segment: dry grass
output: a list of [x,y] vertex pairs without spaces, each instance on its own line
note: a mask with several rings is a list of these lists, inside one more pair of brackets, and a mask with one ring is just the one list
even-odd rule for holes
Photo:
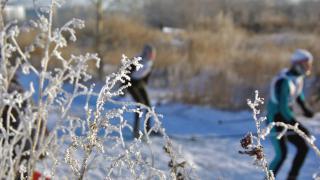
[[[320,37],[316,34],[290,33],[266,34],[257,34],[248,32],[235,24],[230,16],[221,13],[212,19],[203,19],[197,24],[186,29],[183,33],[176,35],[169,35],[162,32],[158,29],[146,25],[141,18],[123,16],[119,15],[108,15],[104,23],[104,30],[102,34],[100,47],[102,54],[100,54],[105,64],[111,64],[115,65],[119,64],[119,59],[123,53],[130,57],[138,54],[144,43],[151,43],[157,48],[157,55],[155,72],[152,78],[154,82],[162,81],[161,85],[175,89],[179,89],[181,93],[174,98],[191,103],[210,104],[222,108],[235,108],[246,107],[246,98],[250,96],[255,89],[259,89],[266,98],[268,91],[268,86],[271,79],[281,68],[288,66],[291,52],[297,48],[305,48],[310,50],[314,54],[316,59],[320,56],[320,45],[315,41]],[[95,52],[95,28],[94,21],[90,21],[86,23],[86,29],[79,32],[78,41],[62,51],[67,55],[71,52],[82,52],[84,51]],[[30,36],[20,37],[21,43],[26,44],[32,40],[34,32],[30,32]],[[320,69],[320,65],[316,60],[315,72],[319,75]],[[270,21],[283,20],[280,16],[279,19],[269,19]],[[181,45],[173,45],[178,39]],[[92,72],[96,72],[93,65],[92,66]],[[35,64],[40,61],[34,60]],[[35,53],[42,53],[37,50]]]

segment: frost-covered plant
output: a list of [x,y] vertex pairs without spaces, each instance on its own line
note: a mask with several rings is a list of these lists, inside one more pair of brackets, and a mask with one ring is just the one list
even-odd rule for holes
[[[267,117],[256,117],[260,114],[260,110],[256,107],[264,103],[264,99],[260,97],[258,91],[255,91],[255,98],[254,102],[248,99],[248,106],[252,109],[253,113],[253,119],[255,120],[257,131],[257,135],[253,136],[251,132],[246,135],[241,141],[241,146],[247,151],[238,151],[243,154],[247,154],[251,156],[255,156],[256,164],[262,167],[268,179],[275,179],[272,171],[268,169],[268,164],[265,158],[263,151],[263,147],[261,144],[261,140],[265,140],[266,137],[271,134],[271,129],[275,127],[281,127],[283,128],[282,132],[277,135],[277,139],[281,139],[287,132],[289,130],[293,131],[303,138],[316,153],[320,158],[320,153],[319,149],[315,144],[316,137],[306,135],[303,131],[299,129],[299,124],[292,125],[281,122],[271,122],[268,126],[261,130],[261,123],[265,121]],[[315,179],[319,178],[318,174],[315,173],[313,176]],[[257,140],[255,144],[253,140]]]
[[313,177],[314,180],[320,180],[320,173],[314,173],[312,177]]
[[256,136],[252,135],[252,133],[251,132],[246,135],[241,141],[241,146],[246,150],[244,151],[238,151],[242,154],[247,154],[255,157],[255,165],[261,167],[266,175],[267,180],[271,180],[275,179],[272,171],[268,169],[268,164],[264,154],[263,147],[261,143],[261,139],[263,139],[263,137],[261,133],[261,125],[266,119],[266,117],[258,117],[259,113],[260,115],[260,109],[259,111],[258,106],[264,103],[264,99],[259,97],[258,91],[255,91],[255,98],[253,102],[252,101],[248,99],[247,101],[248,105],[252,110],[253,111],[252,115],[254,120],[256,124],[257,134]]
[[[118,71],[106,77],[106,81],[99,93],[94,93],[94,85],[88,86],[91,76],[88,72],[88,61],[95,61],[98,68],[99,58],[97,54],[73,55],[67,57],[62,55],[61,50],[67,46],[70,41],[76,41],[76,29],[84,28],[84,21],[77,19],[73,19],[59,28],[53,28],[53,9],[62,5],[59,0],[52,0],[49,7],[36,7],[38,2],[34,1],[38,19],[30,21],[32,28],[38,32],[31,45],[23,49],[19,44],[17,39],[19,35],[23,35],[17,23],[13,22],[5,25],[0,35],[1,50],[0,75],[0,109],[2,121],[0,125],[0,140],[1,144],[0,151],[0,178],[30,178],[36,168],[42,169],[45,174],[53,177],[62,172],[68,173],[68,178],[84,179],[90,172],[97,168],[103,171],[106,179],[131,177],[135,179],[148,179],[157,177],[162,180],[171,177],[175,179],[178,175],[173,176],[178,170],[169,172],[155,168],[153,160],[153,151],[150,145],[153,141],[148,137],[152,130],[163,134],[163,145],[171,149],[168,156],[175,161],[174,152],[170,140],[161,126],[160,117],[155,110],[142,104],[116,101],[114,97],[124,94],[123,90],[131,84],[122,84],[128,82],[130,69],[133,64],[138,70],[141,66],[138,58],[129,59],[123,55],[121,66]],[[139,138],[130,141],[126,140],[124,134],[125,130],[133,131],[131,125],[126,122],[125,113],[139,113],[146,123],[150,117],[156,122],[148,133],[145,127]],[[22,90],[15,76],[21,72],[22,76],[31,74],[36,76],[35,82],[30,84],[28,90]],[[41,66],[39,70],[31,64],[32,52],[36,49],[42,49]],[[86,97],[86,104],[80,109],[72,106],[75,100],[81,97]],[[48,121],[54,117],[54,127],[48,132],[46,128]],[[53,69],[48,67],[51,61],[57,61],[62,65]],[[187,162],[183,167],[179,167],[180,176],[187,177],[183,170],[187,168]],[[90,105],[89,101],[96,99],[95,106]],[[71,86],[72,90],[66,90],[65,85]],[[112,104],[111,108],[107,107],[106,103]],[[32,95],[36,97],[35,101],[32,100]],[[150,149],[149,154],[144,149]]]
[[195,177],[191,178],[192,170],[194,169],[190,169],[189,168],[189,172],[185,171],[187,170],[188,163],[185,161],[178,158],[179,157],[176,152],[173,148],[171,141],[170,141],[167,136],[167,142],[165,146],[163,148],[165,152],[169,155],[170,159],[168,166],[170,167],[171,177],[172,179],[183,180],[191,179],[195,179],[198,177]]
[[[0,124],[2,146],[1,169],[0,177],[6,176],[13,177],[17,176],[18,172],[22,175],[26,173],[30,176],[36,164],[44,155],[48,148],[47,144],[54,135],[54,131],[52,131],[47,139],[46,126],[50,111],[58,106],[61,116],[61,121],[67,115],[71,104],[74,98],[82,94],[87,94],[89,91],[79,80],[86,81],[91,77],[87,72],[88,67],[87,62],[93,60],[100,60],[95,54],[87,54],[84,56],[72,56],[67,59],[61,56],[61,49],[67,46],[67,40],[63,35],[64,31],[69,33],[71,41],[75,41],[75,29],[84,27],[84,22],[78,19],[74,19],[63,26],[52,31],[52,7],[60,5],[54,0],[48,9],[42,8],[37,10],[38,19],[35,21],[31,21],[33,28],[37,29],[39,32],[34,41],[30,46],[23,50],[18,43],[17,38],[21,33],[18,25],[14,22],[6,25],[0,35],[1,47],[1,74],[0,78],[1,84],[1,104],[2,122],[8,122]],[[38,89],[36,90],[31,82],[29,91],[22,91],[18,92],[15,86],[19,86],[15,81],[19,69],[21,69],[23,74],[34,73],[38,78]],[[30,63],[31,53],[36,48],[43,49],[43,56],[41,59],[41,68],[38,70]],[[48,70],[48,65],[54,58],[62,63],[62,68],[57,68],[52,70]],[[63,84],[67,81],[74,86],[74,92],[68,92],[63,89]],[[31,96],[36,92],[37,102],[30,102]],[[5,124],[8,127],[1,127]],[[7,113],[7,117],[3,116]],[[11,127],[14,123],[15,127]]]

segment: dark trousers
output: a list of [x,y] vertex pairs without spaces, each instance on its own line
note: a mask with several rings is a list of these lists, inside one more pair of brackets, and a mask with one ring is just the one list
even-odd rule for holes
[[[276,175],[286,158],[287,154],[287,141],[291,143],[296,147],[297,151],[296,155],[295,156],[287,179],[290,180],[295,180],[299,174],[299,172],[303,164],[309,149],[304,139],[298,135],[298,134],[291,130],[288,130],[286,135],[284,135],[279,141],[277,138],[277,134],[278,134],[284,129],[280,127],[275,127],[275,130],[276,134],[271,137],[272,142],[274,146],[276,153],[275,159],[271,162],[270,166],[270,170],[274,171],[274,175]],[[286,122],[282,115],[281,114],[277,114],[274,118],[275,123],[276,122]],[[308,131],[304,126],[299,123],[299,129],[301,130],[308,135],[310,135]],[[292,120],[291,125],[294,125],[298,121]]]
[[[151,106],[148,95],[146,91],[146,85],[144,81],[131,81],[132,87],[131,85],[128,89],[128,91],[136,102],[143,104],[149,107],[151,107]],[[139,137],[140,118],[138,113],[135,114],[134,131],[134,135],[136,138]],[[151,124],[150,119],[147,119],[146,125],[146,129],[148,132],[151,128]]]

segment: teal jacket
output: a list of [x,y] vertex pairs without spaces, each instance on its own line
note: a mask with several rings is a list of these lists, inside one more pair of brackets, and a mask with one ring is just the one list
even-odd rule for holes
[[284,70],[274,78],[271,85],[271,89],[270,98],[268,102],[267,109],[268,113],[267,116],[268,122],[273,122],[276,114],[280,113],[286,122],[290,123],[294,119],[295,115],[292,109],[292,105],[296,100],[303,110],[305,110],[305,98],[303,92],[303,84],[304,76],[298,75],[293,73],[288,70]]

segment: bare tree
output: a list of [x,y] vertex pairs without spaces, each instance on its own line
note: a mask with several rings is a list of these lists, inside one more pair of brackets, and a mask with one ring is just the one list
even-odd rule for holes
[[100,62],[99,73],[98,75],[101,80],[103,76],[104,76],[103,71],[104,64],[102,52],[101,47],[101,40],[103,28],[104,10],[104,2],[107,0],[92,0],[93,3],[95,7],[96,13],[96,26],[95,43],[95,49],[99,56],[102,58]]
[[4,9],[8,1],[9,0],[1,0],[0,3],[0,31],[2,31],[4,26],[4,18],[3,17],[4,13]]

